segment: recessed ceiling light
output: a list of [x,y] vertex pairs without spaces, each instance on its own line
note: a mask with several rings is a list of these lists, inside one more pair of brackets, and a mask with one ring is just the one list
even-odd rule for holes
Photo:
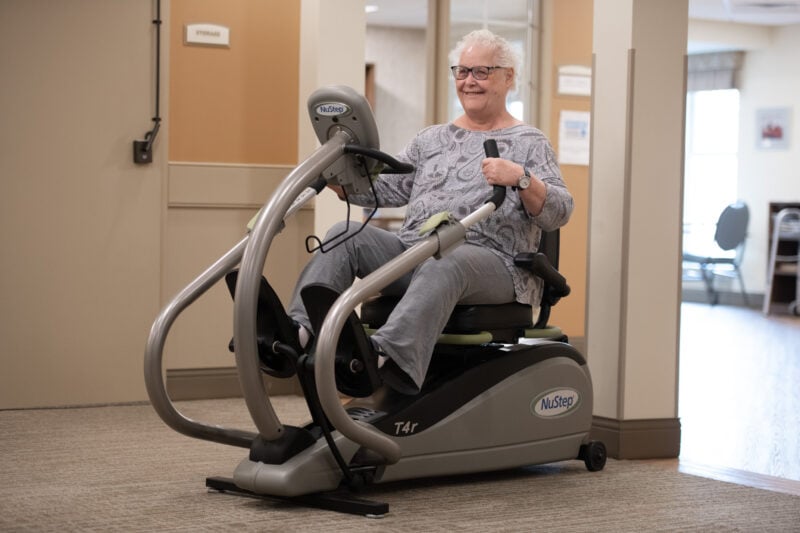
[[380,8],[376,5],[365,5],[365,13],[368,13],[366,14],[377,12],[379,9]]

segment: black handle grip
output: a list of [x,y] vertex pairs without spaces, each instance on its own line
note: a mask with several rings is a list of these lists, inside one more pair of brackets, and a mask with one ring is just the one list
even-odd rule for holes
[[[506,187],[499,185],[495,185],[493,188],[493,196],[487,201],[494,203],[496,210],[503,203],[506,193]],[[486,156],[486,157],[499,158],[499,152],[496,140],[492,139],[486,139],[483,144]]]
[[415,171],[415,167],[408,163],[404,163],[397,160],[388,154],[379,150],[353,144],[344,146],[344,153],[355,154],[366,156],[384,163],[387,167],[382,170],[381,173],[388,174],[394,173],[397,174],[403,174],[410,173]]
[[319,194],[324,190],[327,185],[327,181],[322,174],[316,178],[317,179],[308,186],[311,187]]
[[483,144],[486,156],[488,157],[497,158],[499,157],[499,152],[496,140],[494,139],[487,139]]
[[527,252],[517,254],[514,258],[515,265],[527,269],[535,275],[543,279],[546,284],[550,286],[550,290],[553,291],[553,295],[560,298],[569,295],[571,290],[564,276],[554,267],[545,254],[539,252],[535,253]]

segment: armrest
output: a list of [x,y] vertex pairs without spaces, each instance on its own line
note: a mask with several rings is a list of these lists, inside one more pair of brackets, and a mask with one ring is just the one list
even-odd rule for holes
[[571,290],[565,279],[552,265],[545,254],[537,252],[536,253],[527,252],[517,254],[514,258],[515,265],[528,270],[542,279],[548,287],[546,293],[549,298],[553,298],[556,300],[549,303],[552,305],[559,299],[568,295]]

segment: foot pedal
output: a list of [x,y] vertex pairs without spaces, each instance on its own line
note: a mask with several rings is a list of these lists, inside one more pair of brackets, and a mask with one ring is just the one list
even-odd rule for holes
[[[257,303],[256,331],[257,335],[257,348],[263,371],[271,376],[279,378],[287,378],[293,376],[296,372],[296,363],[299,356],[303,351],[300,346],[295,325],[286,313],[280,300],[263,275],[260,282]],[[231,296],[235,301],[235,292],[238,275],[238,270],[233,270],[226,275],[225,280]],[[232,339],[228,348],[232,351],[236,350]]]
[[[353,397],[365,397],[370,395],[382,384],[377,369],[377,359],[370,341],[357,315],[352,311],[345,323],[337,343],[336,352],[336,377],[337,389],[344,394]],[[337,291],[324,284],[312,284],[301,289],[301,295],[314,331],[319,331],[331,307],[339,296]]]

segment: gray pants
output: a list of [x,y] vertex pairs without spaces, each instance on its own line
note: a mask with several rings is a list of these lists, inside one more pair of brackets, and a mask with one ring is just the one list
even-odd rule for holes
[[[440,259],[430,258],[409,273],[385,288],[382,293],[387,294],[404,295],[383,326],[372,336],[372,340],[411,380],[409,393],[418,391],[424,380],[436,341],[444,328],[455,305],[459,303],[507,303],[515,300],[513,280],[502,260],[490,250],[473,245],[465,244],[455,248]],[[347,289],[356,277],[364,277],[403,252],[407,247],[394,233],[369,225],[343,244],[325,253],[317,253],[302,272],[294,292],[287,314],[311,331],[309,319],[299,294],[301,288],[311,283],[324,283],[341,292]],[[329,238],[344,231],[346,223],[342,222],[332,227],[328,234]],[[362,224],[350,221],[349,233],[354,233]]]

